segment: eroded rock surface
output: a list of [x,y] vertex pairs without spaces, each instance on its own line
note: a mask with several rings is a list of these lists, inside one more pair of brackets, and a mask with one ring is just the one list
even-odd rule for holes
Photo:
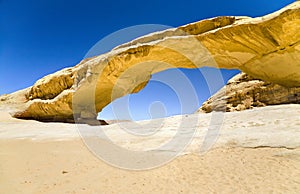
[[138,92],[145,86],[153,74],[171,68],[197,68],[205,66],[220,68],[239,69],[256,78],[275,83],[288,87],[300,86],[300,2],[298,1],[276,12],[266,16],[257,18],[224,16],[197,22],[176,28],[150,34],[115,48],[111,52],[82,61],[74,67],[62,70],[38,80],[34,85],[26,90],[22,100],[17,100],[9,104],[14,107],[13,116],[20,118],[31,118],[39,120],[66,121],[72,120],[74,115],[76,119],[95,119],[98,112],[115,99],[130,93]]
[[228,81],[227,85],[206,101],[198,111],[208,113],[214,111],[225,111],[229,112],[238,111],[254,108],[252,107],[260,107],[269,105],[290,104],[300,104],[300,87],[294,87],[290,88],[269,82],[263,81],[252,77],[244,73],[240,73],[230,80]]

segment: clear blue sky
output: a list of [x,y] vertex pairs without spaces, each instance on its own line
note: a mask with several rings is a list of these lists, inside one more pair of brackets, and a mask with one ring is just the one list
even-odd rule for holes
[[[87,0],[83,1],[45,0],[0,0],[0,94],[9,93],[30,86],[38,79],[48,74],[69,66],[73,66],[83,59],[88,50],[98,41],[109,34],[126,27],[142,24],[161,24],[171,26],[177,26],[207,18],[222,15],[232,15],[261,16],[279,9],[294,1],[290,0],[271,1],[267,0],[253,0],[249,1],[237,0],[220,0],[202,1],[198,0],[188,1],[179,0],[165,1],[158,0],[142,1],[95,1]],[[150,104],[156,101],[162,101],[167,109],[167,115],[179,114],[179,110],[175,108],[178,104],[171,91],[158,82],[152,81],[142,92],[130,98],[130,105],[135,105],[131,108],[134,119],[143,119],[150,118],[148,111]],[[184,75],[189,78],[199,96],[200,104],[210,95],[198,70],[183,70]],[[225,81],[238,71],[222,71]],[[103,117],[108,118],[112,116],[108,106],[104,111]],[[172,70],[156,76],[172,77]],[[160,107],[159,103],[154,103],[152,111]]]

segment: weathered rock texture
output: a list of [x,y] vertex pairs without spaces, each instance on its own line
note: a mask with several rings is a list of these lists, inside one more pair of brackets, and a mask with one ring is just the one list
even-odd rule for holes
[[76,119],[90,119],[96,117],[96,113],[100,111],[113,100],[130,93],[138,92],[146,85],[152,74],[171,68],[197,68],[205,66],[220,68],[239,69],[254,77],[289,87],[300,86],[300,2],[296,2],[276,12],[266,16],[257,18],[241,17],[219,17],[197,22],[180,27],[150,34],[118,47],[108,53],[82,61],[73,68],[68,68],[42,78],[25,91],[25,99],[14,104],[23,104],[12,114],[19,118],[31,118],[39,120],[50,120],[57,121],[72,120],[74,115]]
[[257,79],[255,79],[248,75],[244,73],[240,73],[230,80],[228,82],[226,86],[225,86],[219,91],[205,102],[204,102],[202,106],[197,112],[203,112],[208,113],[214,111],[225,111],[229,112],[250,109],[254,107],[260,107],[269,105],[290,104],[300,104],[300,87],[294,87],[290,88],[269,82],[264,81]]

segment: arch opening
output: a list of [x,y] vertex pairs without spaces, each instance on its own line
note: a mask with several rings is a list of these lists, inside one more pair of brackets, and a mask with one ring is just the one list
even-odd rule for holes
[[[100,111],[97,118],[99,120],[104,120],[110,124],[118,122],[146,120],[162,118],[177,115],[192,114],[213,94],[219,90],[223,86],[218,83],[208,83],[213,87],[209,87],[207,81],[207,76],[211,76],[216,75],[216,71],[221,72],[225,84],[232,77],[240,72],[239,70],[234,70],[220,69],[209,67],[205,67],[197,69],[189,69],[185,68],[171,69],[166,70],[153,74],[146,87],[137,93],[133,93],[114,100]],[[213,78],[209,78],[209,80],[213,80]]]

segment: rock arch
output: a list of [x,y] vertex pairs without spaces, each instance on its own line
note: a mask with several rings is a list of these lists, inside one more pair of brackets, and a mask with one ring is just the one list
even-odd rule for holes
[[[115,98],[131,93],[140,91],[147,83],[152,74],[170,68],[197,68],[205,66],[232,69],[239,69],[253,77],[282,85],[288,87],[300,86],[300,2],[298,1],[274,13],[258,18],[223,16],[197,22],[176,28],[150,34],[122,45],[105,54],[84,60],[74,67],[64,69],[39,80],[31,87],[17,93],[2,97],[3,104],[14,107],[13,116],[19,118],[28,118],[47,121],[73,121],[73,113],[81,118],[93,119],[97,116],[91,111],[74,112],[74,99],[76,99],[75,106],[86,106],[88,111],[89,106],[95,106],[95,110],[99,112]],[[91,104],[85,99],[95,99]],[[112,99],[112,91],[118,91]]]

